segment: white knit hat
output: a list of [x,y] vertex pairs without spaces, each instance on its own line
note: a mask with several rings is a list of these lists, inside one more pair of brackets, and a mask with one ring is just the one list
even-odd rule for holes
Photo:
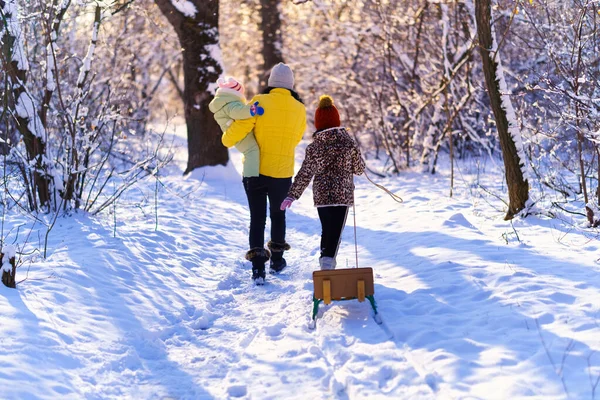
[[268,86],[273,87],[284,88],[292,90],[294,86],[294,76],[292,71],[290,67],[283,63],[279,63],[273,67],[271,71],[270,76],[268,80]]

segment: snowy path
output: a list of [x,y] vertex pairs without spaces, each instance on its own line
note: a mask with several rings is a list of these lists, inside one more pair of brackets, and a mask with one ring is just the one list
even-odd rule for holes
[[[320,225],[308,191],[288,214],[288,240],[294,248],[285,255],[290,266],[279,276],[268,276],[265,287],[252,286],[249,264],[242,259],[246,249],[248,216],[240,178],[234,168],[209,168],[182,179],[179,161],[164,178],[158,204],[158,232],[155,228],[155,206],[151,183],[133,190],[117,207],[116,239],[112,215],[99,220],[80,215],[60,219],[51,237],[49,260],[20,268],[21,279],[30,266],[29,277],[16,292],[0,287],[0,383],[3,398],[264,399],[415,399],[600,398],[600,387],[593,385],[600,372],[600,266],[597,261],[600,245],[593,232],[534,217],[515,221],[513,229],[479,197],[474,197],[464,185],[449,199],[446,177],[407,173],[380,182],[405,197],[401,206],[361,178],[357,179],[357,231],[360,265],[375,268],[376,297],[385,326],[374,323],[368,303],[346,302],[323,306],[316,331],[307,330],[312,303],[312,272],[317,264]],[[352,222],[350,215],[337,262],[342,266],[355,264]],[[232,153],[237,169],[240,159]],[[28,222],[15,218],[13,224]]]

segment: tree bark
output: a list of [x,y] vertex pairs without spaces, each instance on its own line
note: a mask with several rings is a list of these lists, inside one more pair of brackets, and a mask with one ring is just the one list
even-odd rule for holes
[[217,165],[226,165],[228,161],[228,151],[221,143],[221,131],[208,107],[213,95],[208,89],[210,84],[216,82],[223,70],[219,60],[214,58],[215,51],[219,45],[218,23],[219,19],[219,0],[187,0],[197,8],[195,13],[186,12],[186,16],[174,6],[171,0],[154,0],[158,7],[177,33],[183,52],[184,87],[183,91],[184,111],[187,126],[188,140],[188,162],[184,175],[199,167]]
[[280,0],[261,0],[261,22],[260,26],[262,31],[263,45],[262,53],[263,57],[263,70],[260,81],[260,91],[264,90],[268,85],[268,78],[272,67],[281,62],[284,62],[282,53],[281,21],[279,8]]
[[491,53],[495,40],[492,29],[490,0],[475,0],[475,10],[480,51],[483,63],[483,70],[490,100],[491,107],[494,114],[502,152],[505,169],[505,175],[509,193],[509,204],[505,220],[512,219],[518,212],[524,208],[528,198],[528,183],[524,178],[520,165],[526,161],[520,159],[517,147],[509,131],[509,123],[506,112],[502,103],[502,95],[497,77],[498,65],[496,52]]
[[0,262],[1,280],[4,285],[10,288],[16,288],[16,268],[15,257],[11,257],[9,260],[10,268],[11,272],[3,270],[3,259],[6,254],[0,253]]
[[[44,140],[45,128],[40,117],[36,112],[37,108],[31,95],[27,92],[26,87],[28,68],[24,65],[20,64],[15,57],[15,52],[19,52],[22,45],[18,42],[23,40],[19,32],[14,32],[10,29],[11,21],[19,27],[18,15],[4,13],[5,7],[12,2],[0,0],[0,29],[4,30],[5,34],[1,43],[2,49],[2,65],[9,78],[9,84],[14,101],[9,103],[16,118],[17,129],[21,133],[26,149],[28,161],[32,161],[35,166],[32,175],[33,193],[37,192],[39,204],[34,200],[34,208],[44,207],[50,203],[50,181],[46,171],[46,165],[43,159],[46,144]],[[16,107],[19,102],[30,105],[24,111],[18,112]],[[25,54],[19,55],[25,59]],[[5,20],[9,25],[4,25]]]

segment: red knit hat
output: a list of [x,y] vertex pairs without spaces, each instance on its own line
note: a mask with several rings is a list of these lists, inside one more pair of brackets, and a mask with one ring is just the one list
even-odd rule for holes
[[319,100],[319,104],[316,110],[314,123],[317,130],[322,130],[335,127],[339,127],[341,125],[340,121],[340,117],[338,111],[333,102],[333,99],[327,95],[322,95]]

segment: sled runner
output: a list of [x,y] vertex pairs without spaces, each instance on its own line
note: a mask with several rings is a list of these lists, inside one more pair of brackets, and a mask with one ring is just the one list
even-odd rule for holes
[[322,270],[313,272],[314,293],[313,298],[313,310],[310,328],[315,328],[319,304],[322,302],[327,305],[333,301],[350,300],[356,300],[363,302],[368,299],[374,312],[374,317],[377,323],[382,323],[378,313],[374,296],[374,289],[373,272],[372,268],[350,268],[348,269]]

